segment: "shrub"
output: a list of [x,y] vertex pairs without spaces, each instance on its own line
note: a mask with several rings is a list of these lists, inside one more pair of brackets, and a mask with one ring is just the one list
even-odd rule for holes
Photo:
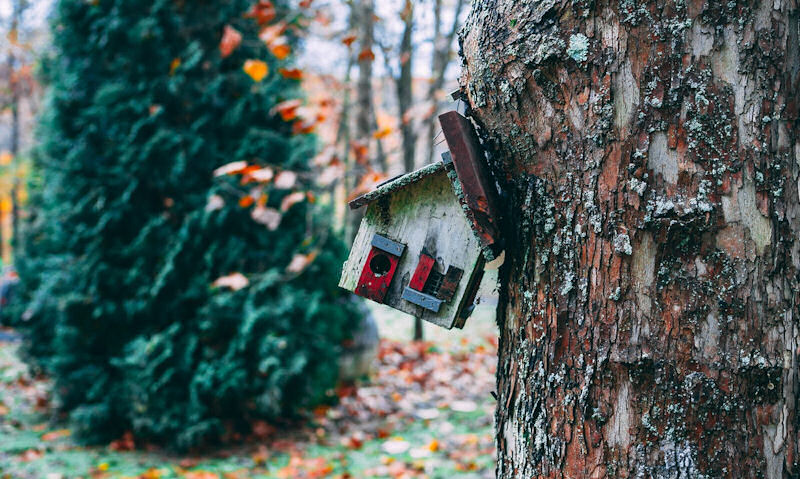
[[[54,377],[57,405],[71,417],[82,436],[91,441],[109,440],[129,430],[138,438],[184,448],[216,441],[238,432],[245,433],[254,419],[275,419],[320,402],[335,381],[337,353],[361,317],[351,300],[337,289],[336,282],[344,252],[341,242],[330,235],[324,242],[307,231],[312,208],[305,201],[291,206],[274,232],[250,219],[250,210],[237,204],[241,184],[234,177],[212,178],[215,168],[238,160],[303,172],[314,150],[313,137],[293,134],[291,125],[270,112],[277,103],[299,96],[297,82],[276,74],[281,65],[257,39],[258,24],[243,15],[251,0],[61,0],[56,7],[53,32],[54,54],[41,62],[49,93],[38,133],[42,144],[36,154],[31,217],[26,228],[19,263],[21,320],[30,359]],[[228,23],[244,34],[245,42],[225,59],[217,46]],[[271,71],[261,83],[242,72],[246,59],[265,59]],[[298,275],[285,272],[293,254],[320,251],[307,269]],[[216,279],[234,272],[243,273],[250,285],[240,289],[211,286]],[[271,189],[267,206],[278,206],[290,190]],[[224,198],[225,206],[210,207],[209,198]]]

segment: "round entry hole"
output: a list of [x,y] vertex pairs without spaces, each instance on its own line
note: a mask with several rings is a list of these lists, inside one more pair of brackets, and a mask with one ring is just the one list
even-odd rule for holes
[[391,262],[387,255],[383,254],[377,254],[370,260],[369,267],[372,272],[376,277],[380,277],[386,274],[390,271],[391,267]]

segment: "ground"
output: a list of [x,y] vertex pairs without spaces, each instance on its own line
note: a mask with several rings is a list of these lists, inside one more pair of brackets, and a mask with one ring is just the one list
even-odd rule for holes
[[427,343],[408,342],[413,327],[411,318],[381,307],[374,307],[383,338],[377,368],[371,379],[354,388],[339,388],[341,402],[335,407],[313,411],[307,424],[290,430],[277,430],[266,424],[256,426],[258,437],[243,445],[211,453],[176,456],[155,449],[130,451],[131,441],[125,437],[105,447],[77,447],[67,424],[55,422],[49,409],[49,383],[46,378],[32,378],[17,356],[18,345],[11,331],[0,331],[0,478],[41,479],[95,478],[196,479],[305,478],[482,478],[494,477],[493,417],[496,358],[496,334],[492,304],[484,304],[477,309],[464,331],[449,331],[426,325]]

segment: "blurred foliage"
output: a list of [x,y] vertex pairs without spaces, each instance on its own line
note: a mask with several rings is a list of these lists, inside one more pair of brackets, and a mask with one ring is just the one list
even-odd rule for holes
[[[52,55],[42,61],[43,79],[49,87],[39,131],[41,146],[35,153],[31,195],[32,208],[17,261],[20,275],[19,327],[25,332],[28,359],[53,376],[56,404],[73,419],[78,435],[88,441],[104,441],[132,431],[138,442],[161,442],[181,449],[245,435],[255,420],[274,420],[320,402],[335,382],[339,349],[360,319],[351,301],[335,286],[345,249],[335,237],[313,234],[319,227],[308,202],[290,203],[276,229],[254,222],[241,203],[242,183],[232,176],[212,177],[215,169],[235,161],[304,173],[314,150],[313,136],[292,134],[292,126],[271,111],[276,104],[299,96],[299,83],[277,73],[285,63],[257,38],[261,26],[243,14],[251,5],[251,0],[61,0],[55,8]],[[223,58],[219,45],[227,24],[245,37],[240,46]],[[241,68],[249,58],[267,62],[270,72],[258,82]],[[259,206],[277,209],[292,189],[271,189]],[[285,270],[298,253],[314,259],[299,272]],[[248,280],[233,286],[215,280],[236,272]]]

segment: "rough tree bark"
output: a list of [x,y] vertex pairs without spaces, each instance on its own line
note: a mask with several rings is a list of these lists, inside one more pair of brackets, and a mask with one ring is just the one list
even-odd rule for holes
[[498,478],[560,477],[777,478],[800,477],[800,420],[798,416],[800,329],[798,306],[800,299],[800,124],[800,13],[797,0],[726,1],[476,0],[461,37],[464,60],[462,88],[493,154],[492,168],[505,193],[507,251],[498,321],[500,328],[497,424]]

